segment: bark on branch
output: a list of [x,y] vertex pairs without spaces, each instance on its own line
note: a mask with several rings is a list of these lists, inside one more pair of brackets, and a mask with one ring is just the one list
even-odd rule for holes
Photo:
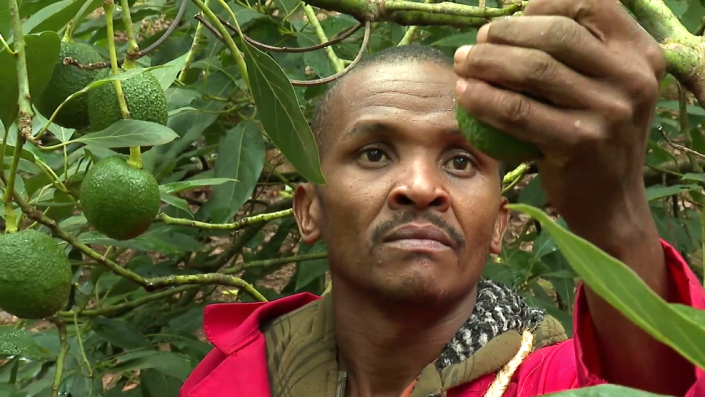
[[[494,18],[512,15],[523,10],[528,2],[519,0],[515,3],[502,8],[477,7],[447,2],[432,4],[395,0],[307,0],[308,4],[330,11],[334,11],[347,14],[359,20],[376,22],[389,21],[404,25],[415,25],[419,26],[442,25],[461,27],[478,27],[490,21]],[[700,105],[705,108],[705,38],[690,33],[662,0],[620,0],[634,15],[641,26],[661,45],[664,50],[669,72],[685,87],[694,94]]]

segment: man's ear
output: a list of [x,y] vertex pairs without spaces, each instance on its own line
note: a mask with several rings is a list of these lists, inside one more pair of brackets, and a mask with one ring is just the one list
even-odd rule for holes
[[503,237],[507,229],[509,216],[509,211],[506,206],[508,203],[508,199],[505,197],[501,197],[500,206],[496,220],[490,249],[491,253],[499,255],[501,253]]
[[299,231],[305,244],[312,245],[321,237],[322,211],[319,198],[318,193],[314,185],[310,183],[299,184],[294,192],[293,207],[293,213],[298,225]]

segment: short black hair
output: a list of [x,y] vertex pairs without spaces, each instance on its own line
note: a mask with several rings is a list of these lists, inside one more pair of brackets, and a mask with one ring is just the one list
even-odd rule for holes
[[[321,158],[325,149],[325,138],[327,134],[327,119],[330,112],[332,99],[346,78],[370,66],[408,64],[414,62],[428,62],[453,69],[454,62],[453,58],[437,48],[425,45],[412,44],[400,46],[390,47],[366,56],[346,74],[333,81],[318,103],[313,114],[311,125]],[[506,166],[499,161],[499,168],[500,184],[506,172]]]

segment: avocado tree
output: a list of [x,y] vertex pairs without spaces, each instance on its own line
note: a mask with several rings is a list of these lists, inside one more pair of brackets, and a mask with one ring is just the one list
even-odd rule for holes
[[[493,18],[521,14],[525,1],[458,0],[454,2],[371,0],[10,0],[0,2],[0,117],[3,164],[0,180],[3,204],[0,244],[0,396],[177,396],[181,383],[211,348],[201,330],[203,309],[208,303],[266,301],[304,291],[321,295],[331,288],[324,244],[302,244],[292,214],[292,190],[301,180],[325,184],[309,119],[328,84],[348,71],[365,55],[391,46],[421,43],[439,48],[450,55],[461,45],[474,43],[477,28]],[[627,317],[700,367],[705,369],[705,314],[661,300],[623,264],[566,230],[547,202],[535,167],[527,157],[512,165],[504,180],[504,191],[515,209],[502,254],[489,258],[484,275],[518,289],[527,299],[561,321],[570,334],[576,284],[583,279]],[[662,237],[675,246],[702,280],[705,225],[705,134],[705,3],[696,0],[623,0],[622,4],[662,46],[669,66],[651,133],[644,173],[652,213]],[[566,393],[570,396],[649,396],[636,390],[605,386]]]

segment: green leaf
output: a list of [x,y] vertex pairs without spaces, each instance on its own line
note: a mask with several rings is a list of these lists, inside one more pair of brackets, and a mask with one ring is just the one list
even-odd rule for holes
[[58,125],[51,122],[39,112],[36,112],[33,118],[33,135],[37,136],[36,135],[47,123],[49,124],[48,131],[52,133],[62,142],[67,142],[72,137],[75,132],[75,129],[67,128]]
[[188,202],[184,199],[168,194],[167,194],[160,190],[160,199],[170,205],[183,210],[187,212],[191,215],[194,215],[189,206]]
[[[49,31],[39,34],[30,34],[25,36],[26,46],[26,54],[30,95],[34,102],[41,97],[50,80],[60,52],[60,37],[54,32]],[[6,127],[11,125],[17,117],[19,107],[18,102],[19,90],[18,85],[16,57],[12,55],[0,45],[0,94],[0,119]]]
[[463,33],[457,34],[445,37],[430,44],[433,46],[439,46],[458,47],[466,45],[471,45],[476,43],[477,31],[471,31],[473,32]]
[[268,136],[302,176],[312,182],[319,184],[325,184],[325,179],[321,170],[319,154],[313,133],[299,106],[293,87],[288,78],[279,65],[270,57],[245,41],[241,41],[252,87],[252,92],[261,121]]
[[701,174],[692,173],[688,173],[683,175],[682,180],[696,181],[705,183],[705,175]]
[[[319,50],[304,52],[303,57],[305,63],[310,66],[317,75],[322,78],[330,76],[336,73],[336,72],[327,57],[324,49],[319,49]],[[297,33],[297,42],[302,47],[312,46],[320,43],[315,35],[311,33],[301,31]]]
[[190,360],[183,356],[170,352],[150,350],[151,351],[139,351],[123,354],[116,357],[119,364],[113,369],[121,371],[128,371],[140,369],[153,368],[160,372],[183,381],[189,376],[194,367]]
[[143,397],[175,397],[179,395],[182,380],[165,374],[154,369],[150,368],[140,372],[140,384],[149,394],[143,394]]
[[554,238],[562,253],[576,272],[593,290],[630,320],[660,341],[670,346],[695,365],[705,369],[705,330],[691,318],[683,315],[655,293],[634,271],[621,262],[602,251],[586,240],[577,236],[553,222],[549,216],[538,208],[520,204],[508,205],[508,208],[526,213],[539,221]]
[[[299,269],[297,273],[297,277],[295,291],[299,291],[318,278],[324,275],[329,269],[329,264],[328,260],[324,258],[325,259],[319,259],[299,262]],[[309,254],[313,254],[326,252],[326,248],[320,239],[319,241],[310,248],[306,253]]]
[[605,384],[607,385],[602,385],[583,388],[542,395],[545,397],[668,397],[664,395],[659,395],[635,389],[614,385]]
[[206,178],[200,179],[174,182],[159,186],[161,192],[168,194],[172,194],[192,189],[199,187],[219,185],[224,183],[233,181],[237,181],[236,179],[222,178]]
[[101,131],[89,133],[79,138],[72,140],[72,142],[80,142],[92,147],[109,148],[115,148],[135,146],[156,146],[168,143],[179,137],[173,130],[166,126],[157,123],[138,120],[129,119],[127,120],[120,120],[114,123],[109,127]]
[[265,144],[261,131],[253,121],[243,121],[229,131],[220,141],[217,158],[215,162],[215,176],[221,178],[229,178],[237,180],[237,182],[230,182],[214,187],[212,197],[203,208],[211,220],[218,223],[228,222],[237,212],[251,194],[261,173],[265,158]]
[[143,348],[151,348],[150,340],[131,327],[131,325],[124,321],[101,317],[97,317],[93,319],[94,325],[93,330],[101,337],[111,344],[122,348],[128,350]]
[[0,357],[15,356],[20,356],[32,359],[39,359],[41,355],[40,348],[29,332],[23,329],[15,329],[11,327],[4,326],[0,328]]
[[183,67],[185,63],[188,53],[187,53],[161,66],[166,66],[166,67],[155,70],[151,72],[159,82],[163,90],[169,88],[176,79],[179,73]]
[[288,14],[298,5],[299,1],[300,0],[276,0],[274,1],[276,5],[284,14],[283,16]]
[[42,9],[38,12],[32,15],[28,20],[23,23],[23,32],[30,33],[48,31],[60,31],[71,19],[75,17],[84,4],[84,0],[63,0],[50,5]]
[[665,3],[677,17],[681,16],[688,10],[689,4],[689,0],[665,0]]
[[538,207],[541,207],[546,204],[547,200],[546,194],[544,190],[540,184],[541,179],[541,175],[537,174],[527,185],[527,186],[520,191],[518,199],[519,203],[526,204]]
[[4,37],[6,41],[9,40],[12,33],[11,26],[11,19],[10,14],[9,1],[0,1],[0,34]]
[[656,185],[649,187],[646,191],[646,195],[647,201],[651,201],[681,193],[694,190],[699,190],[699,186],[692,184],[690,185],[674,185],[670,186]]

